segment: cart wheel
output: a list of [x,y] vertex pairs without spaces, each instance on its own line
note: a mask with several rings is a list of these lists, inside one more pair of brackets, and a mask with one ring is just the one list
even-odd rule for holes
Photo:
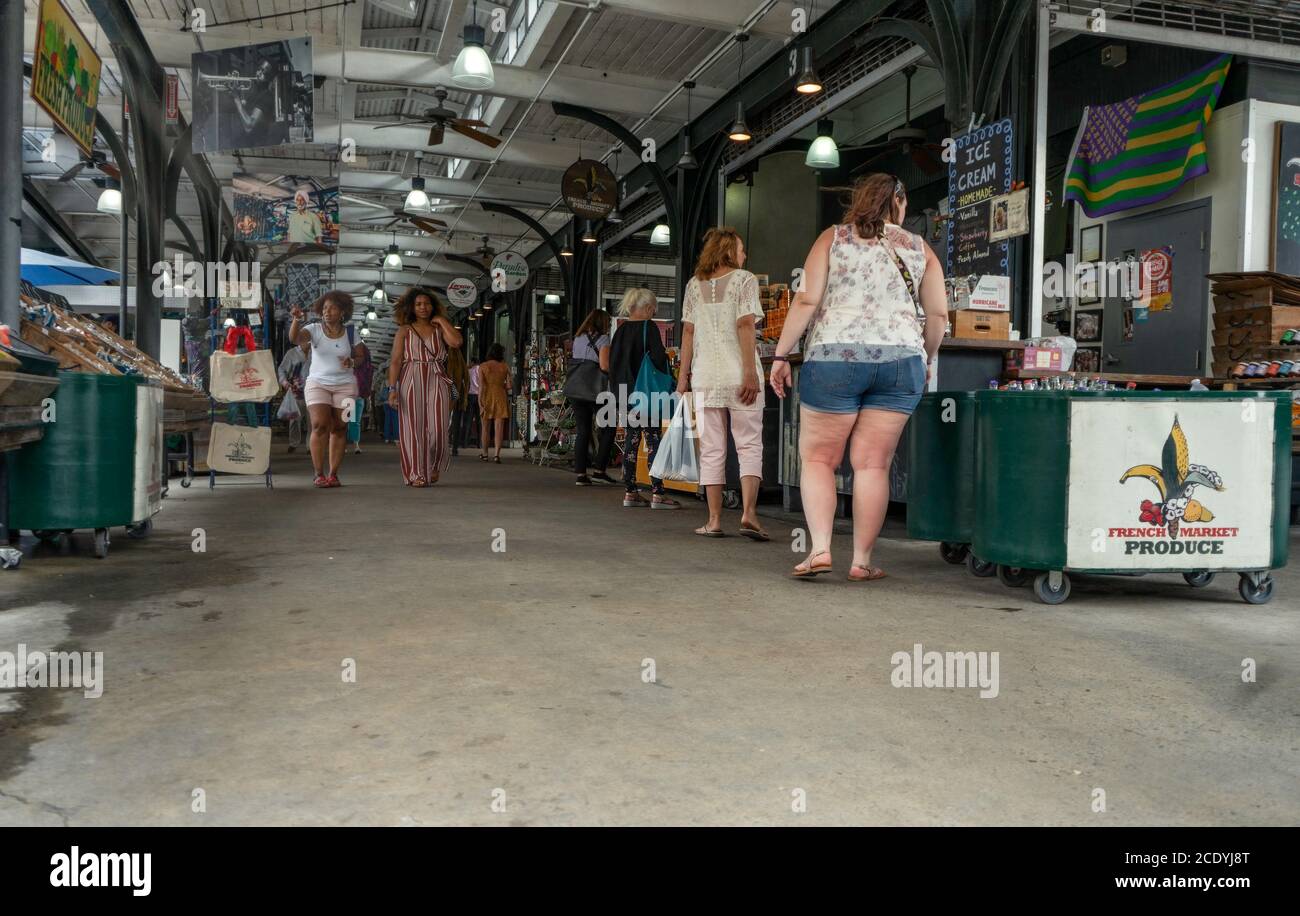
[[960,564],[966,561],[969,551],[968,545],[949,542],[941,542],[939,548],[942,559],[947,563],[955,565]]
[[971,574],[980,578],[986,578],[994,576],[997,573],[996,564],[988,561],[981,560],[972,553],[968,553],[966,557],[966,563]]
[[997,577],[1004,585],[1010,588],[1019,588],[1028,585],[1035,576],[1035,571],[1019,567],[1015,567],[998,564],[996,571]]
[[1182,574],[1185,581],[1188,585],[1194,588],[1202,588],[1208,586],[1215,579],[1215,573],[1208,571],[1196,571]]
[[188,477],[183,477],[180,482],[181,488],[189,488],[191,485],[191,479]]
[[1239,585],[1239,594],[1246,603],[1254,605],[1261,605],[1269,602],[1272,596],[1274,581],[1270,575],[1265,575],[1256,586],[1247,575],[1241,574]]
[[142,539],[148,536],[152,529],[152,520],[148,519],[136,524],[126,526],[126,532],[128,536],[134,539]]
[[741,494],[735,490],[724,490],[723,499],[723,504],[726,509],[735,509],[740,507],[741,503]]
[[110,542],[109,531],[107,528],[97,528],[94,532],[94,556],[97,558],[104,558],[108,555]]
[[14,551],[12,557],[8,551],[0,551],[0,568],[7,569],[16,569],[21,565],[22,555],[20,552]]
[[1071,588],[1069,578],[1065,573],[1061,573],[1061,582],[1059,588],[1055,589],[1051,588],[1048,572],[1042,572],[1034,579],[1033,588],[1035,595],[1041,602],[1051,605],[1059,605],[1069,598]]

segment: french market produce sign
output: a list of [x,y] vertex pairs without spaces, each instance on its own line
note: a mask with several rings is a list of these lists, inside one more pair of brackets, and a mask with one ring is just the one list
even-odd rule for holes
[[460,307],[467,307],[474,304],[477,298],[478,291],[476,285],[471,281],[465,278],[458,278],[451,281],[447,286],[447,295],[451,304]]
[[566,205],[576,216],[591,220],[602,220],[612,211],[617,201],[616,179],[611,170],[603,162],[587,159],[580,159],[567,168],[562,181],[562,194]]
[[100,86],[101,62],[89,41],[57,0],[42,0],[39,8],[31,85],[31,98],[45,110],[62,131],[72,138],[85,154],[90,155],[93,145],[98,94]]
[[955,138],[955,159],[949,166],[949,227],[947,253],[948,274],[955,277],[987,274],[1008,275],[1008,243],[1004,241],[993,242],[990,237],[990,206],[993,197],[1009,193],[1011,189],[1013,129],[1011,119],[1004,119]]
[[1202,401],[1180,400],[1131,402],[1074,400],[1071,405],[1067,567],[1081,569],[1241,570],[1269,567],[1272,542],[1275,415],[1272,401],[1250,399]]
[[490,273],[492,281],[492,291],[497,292],[508,292],[520,289],[527,281],[529,270],[526,259],[516,252],[508,251],[496,256],[492,263]]

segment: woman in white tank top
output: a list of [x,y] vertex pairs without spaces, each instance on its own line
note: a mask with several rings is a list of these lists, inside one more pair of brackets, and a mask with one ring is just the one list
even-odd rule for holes
[[848,576],[853,582],[883,578],[884,572],[871,564],[872,551],[884,520],[889,494],[888,473],[901,431],[919,401],[927,376],[927,365],[939,348],[946,322],[946,300],[941,265],[925,241],[901,228],[907,205],[905,186],[893,175],[873,174],[858,182],[842,223],[822,232],[805,262],[802,288],[794,300],[777,347],[770,380],[777,395],[784,397],[792,376],[785,358],[808,329],[800,378],[800,421],[801,497],[812,543],[810,555],[792,571],[797,578],[832,572],[831,537],[836,501],[835,476],[847,446],[853,471],[853,559]]

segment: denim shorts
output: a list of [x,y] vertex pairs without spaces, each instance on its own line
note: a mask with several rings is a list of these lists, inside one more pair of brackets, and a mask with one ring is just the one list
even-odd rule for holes
[[925,384],[926,376],[924,359],[918,355],[884,362],[849,362],[814,360],[803,363],[799,376],[799,395],[801,404],[817,411],[832,413],[853,413],[863,409],[879,409],[911,414],[919,403]]

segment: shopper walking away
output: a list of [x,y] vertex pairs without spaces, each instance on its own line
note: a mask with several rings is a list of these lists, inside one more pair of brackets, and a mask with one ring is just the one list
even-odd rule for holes
[[736,445],[741,479],[742,509],[739,533],[754,540],[770,540],[759,521],[756,506],[762,475],[763,380],[757,357],[757,324],[763,317],[756,276],[743,269],[746,257],[743,241],[734,228],[725,227],[708,230],[700,256],[685,291],[682,319],[682,361],[677,391],[682,395],[693,391],[700,450],[700,484],[705,488],[709,520],[694,533],[711,537],[724,536],[721,519],[726,472],[728,425]]
[[640,443],[644,438],[647,452],[647,467],[653,464],[660,441],[660,419],[654,410],[648,410],[648,416],[638,416],[627,410],[627,402],[634,388],[643,360],[648,359],[662,372],[668,372],[668,358],[660,333],[652,320],[658,305],[653,292],[645,288],[633,288],[626,291],[619,307],[619,315],[623,318],[612,339],[610,350],[610,381],[619,403],[620,420],[625,432],[622,460],[622,474],[625,491],[623,505],[628,508],[679,509],[681,503],[667,496],[662,479],[651,477],[652,493],[648,503],[641,494],[636,480],[637,460]]
[[[574,469],[577,475],[576,484],[589,487],[593,481],[611,484],[616,483],[607,475],[607,467],[614,443],[616,428],[612,423],[603,424],[597,431],[597,449],[593,465],[591,455],[592,426],[597,414],[597,401],[571,395],[566,382],[566,398],[573,408],[575,420]],[[598,381],[597,389],[605,387],[610,366],[610,317],[607,312],[597,309],[590,312],[574,335],[572,350],[572,362],[569,368],[570,382],[579,371]],[[594,466],[595,471],[588,476],[589,465]],[[580,367],[583,362],[595,368]]]
[[368,349],[364,343],[359,343],[358,348],[363,354],[355,363],[353,371],[357,382],[358,390],[353,412],[347,424],[347,440],[355,445],[354,453],[361,454],[360,442],[366,406],[371,398],[374,374],[374,366]]
[[809,326],[800,379],[800,421],[801,495],[811,540],[811,554],[794,569],[793,576],[806,577],[832,571],[831,536],[836,497],[834,477],[847,443],[853,472],[853,558],[848,578],[860,582],[882,577],[885,572],[872,565],[872,552],[882,526],[889,496],[888,472],[901,431],[919,401],[927,376],[927,365],[939,348],[946,321],[946,299],[941,264],[923,239],[901,228],[908,205],[903,183],[891,175],[873,174],[857,182],[843,222],[822,232],[805,262],[802,290],[796,296],[779,340],[770,380],[777,395],[784,398],[792,378],[786,358]]
[[[315,473],[314,486],[321,488],[341,486],[337,473],[346,447],[346,421],[343,412],[357,399],[357,382],[352,370],[363,351],[356,341],[353,327],[349,324],[354,306],[353,298],[345,292],[332,290],[320,297],[311,309],[322,320],[306,325],[312,348],[309,373],[303,389],[312,423],[310,446]],[[294,340],[303,328],[304,311],[295,305],[292,310],[293,320],[288,334]]]
[[298,407],[298,414],[288,420],[288,452],[293,453],[297,446],[304,444],[304,431],[308,425],[303,422],[307,409],[304,397],[304,387],[310,366],[311,342],[310,333],[304,329],[299,332],[295,345],[286,352],[281,361],[277,371],[279,383],[288,393],[293,395]]
[[449,348],[447,364],[447,369],[452,388],[452,410],[450,430],[451,452],[452,457],[459,455],[460,433],[463,423],[463,417],[469,403],[469,371],[461,347]]
[[[491,460],[501,464],[500,454],[509,418],[509,396],[512,388],[509,370],[504,362],[505,350],[499,342],[490,347],[486,361],[477,366],[480,386],[479,403],[481,419],[480,444],[480,460],[487,461],[490,440],[495,442],[495,454]],[[495,432],[494,440],[490,439],[490,432]]]
[[436,483],[449,463],[450,383],[446,370],[447,348],[461,345],[461,335],[448,320],[446,307],[431,290],[415,287],[408,290],[395,305],[394,314],[399,327],[394,340],[392,361],[389,368],[389,403],[399,411],[399,446],[402,474],[408,486],[423,487]]
[[454,426],[454,434],[457,438],[455,453],[461,448],[480,444],[478,432],[481,421],[479,401],[480,385],[479,362],[475,359],[470,361],[467,369],[468,385],[468,398],[466,406],[461,415],[459,425]]

